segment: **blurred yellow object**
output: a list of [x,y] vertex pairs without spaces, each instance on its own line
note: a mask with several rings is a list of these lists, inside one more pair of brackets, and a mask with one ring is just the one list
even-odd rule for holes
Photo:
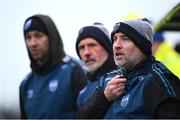
[[130,11],[132,12],[129,12],[121,17],[121,20],[124,21],[129,20],[133,20],[141,18],[141,15],[138,13],[134,11]]
[[164,64],[165,64],[165,66],[177,76],[180,78],[180,54],[177,53],[167,41],[164,41],[159,47],[155,53],[154,55],[156,59],[160,61]]

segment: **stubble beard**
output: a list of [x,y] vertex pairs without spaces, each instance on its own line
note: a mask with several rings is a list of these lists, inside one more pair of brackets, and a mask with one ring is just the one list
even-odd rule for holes
[[120,59],[116,59],[115,57],[114,61],[115,59],[115,63],[119,68],[126,69],[126,64],[127,62],[125,58],[124,57]]

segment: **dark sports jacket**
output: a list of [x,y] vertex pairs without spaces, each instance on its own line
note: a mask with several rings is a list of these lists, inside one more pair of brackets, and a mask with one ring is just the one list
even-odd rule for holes
[[81,118],[104,118],[119,119],[123,118],[127,119],[131,118],[136,119],[144,118],[142,119],[151,118],[180,118],[180,82],[178,77],[177,77],[171,72],[162,64],[154,59],[154,57],[150,57],[143,61],[133,68],[125,73],[124,74],[127,79],[127,84],[125,93],[124,93],[111,103],[107,101],[103,93],[107,83],[107,81],[113,77],[113,75],[108,73],[107,75],[103,77],[99,85],[97,90],[86,103],[83,107],[80,114]]
[[[100,78],[106,74],[108,72],[112,70],[117,68],[113,60],[113,56],[109,56],[109,57],[105,62],[97,71],[90,75],[89,76],[88,83],[85,88],[80,91],[77,102],[79,111],[81,112],[81,109],[83,109],[84,103],[88,102],[87,101],[92,95],[96,90],[96,88],[99,84],[99,82]],[[79,114],[77,115],[78,119],[80,117]]]
[[30,54],[29,55],[31,66],[32,72],[22,82],[20,86],[20,101],[21,117],[30,119],[46,119],[55,118],[53,119],[62,118],[75,118],[77,109],[76,102],[79,91],[86,85],[86,77],[81,67],[73,60],[68,56],[64,52],[62,40],[58,31],[54,23],[49,16],[39,14],[30,17],[26,20],[33,18],[39,19],[45,26],[47,30],[49,43],[49,58],[43,65],[39,66]]
[[52,118],[56,119],[59,118],[75,118],[76,114],[77,107],[76,106],[76,101],[78,93],[82,88],[85,84],[80,80],[84,80],[84,76],[82,73],[82,71],[78,65],[74,62],[70,60],[67,61],[56,66],[52,71],[45,75],[40,75],[32,71],[29,75],[22,83],[20,87],[21,109],[22,114],[22,118]]

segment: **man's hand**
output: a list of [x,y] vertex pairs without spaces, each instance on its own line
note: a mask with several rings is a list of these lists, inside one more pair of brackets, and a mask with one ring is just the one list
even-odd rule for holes
[[114,100],[119,96],[125,91],[125,87],[127,79],[123,77],[119,76],[121,75],[117,75],[114,77],[109,81],[108,82],[104,92],[105,96],[108,101],[112,101]]

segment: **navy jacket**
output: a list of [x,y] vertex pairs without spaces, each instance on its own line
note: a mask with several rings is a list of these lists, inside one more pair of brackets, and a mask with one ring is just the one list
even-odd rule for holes
[[49,51],[48,60],[42,65],[38,65],[31,55],[29,51],[28,52],[31,64],[30,63],[32,71],[26,79],[21,82],[20,89],[20,100],[21,118],[27,119],[47,119],[54,118],[52,119],[65,118],[75,118],[77,110],[76,101],[77,103],[77,97],[79,92],[86,84],[86,76],[80,65],[75,62],[71,57],[66,55],[63,48],[63,43],[59,33],[54,23],[50,17],[45,15],[38,14],[33,16],[29,17],[26,21],[32,18],[35,18],[39,20],[44,24],[47,31],[48,38],[49,42]]
[[20,87],[21,106],[21,110],[23,114],[23,118],[75,118],[76,114],[76,101],[78,93],[83,87],[85,84],[81,80],[85,79],[83,73],[82,75],[82,70],[76,63],[69,59],[69,60],[63,63],[61,63],[53,70],[47,74],[45,75],[40,75],[32,71],[28,76],[22,83]]
[[106,73],[111,71],[112,70],[117,68],[114,62],[113,57],[111,54],[108,59],[105,62],[98,70],[93,73],[94,74],[89,75],[89,78],[88,83],[85,88],[80,91],[77,102],[78,108],[79,109],[78,116],[76,117],[81,118],[81,112],[84,108],[85,103],[88,101],[88,100],[93,94],[96,90],[96,88],[99,84],[99,82],[100,78],[106,74]]
[[[180,82],[178,77],[177,77],[171,72],[162,64],[154,59],[154,57],[150,57],[143,61],[136,66],[132,69],[123,73],[127,80],[127,84],[126,88],[125,93],[120,96],[115,100],[111,103],[107,101],[103,93],[107,83],[114,75],[114,74],[109,73],[102,78],[97,90],[91,97],[86,104],[81,112],[83,118],[96,118],[125,119],[131,119],[129,118],[137,119],[144,118],[142,119],[153,118],[180,118]],[[116,73],[119,74],[119,72]]]

